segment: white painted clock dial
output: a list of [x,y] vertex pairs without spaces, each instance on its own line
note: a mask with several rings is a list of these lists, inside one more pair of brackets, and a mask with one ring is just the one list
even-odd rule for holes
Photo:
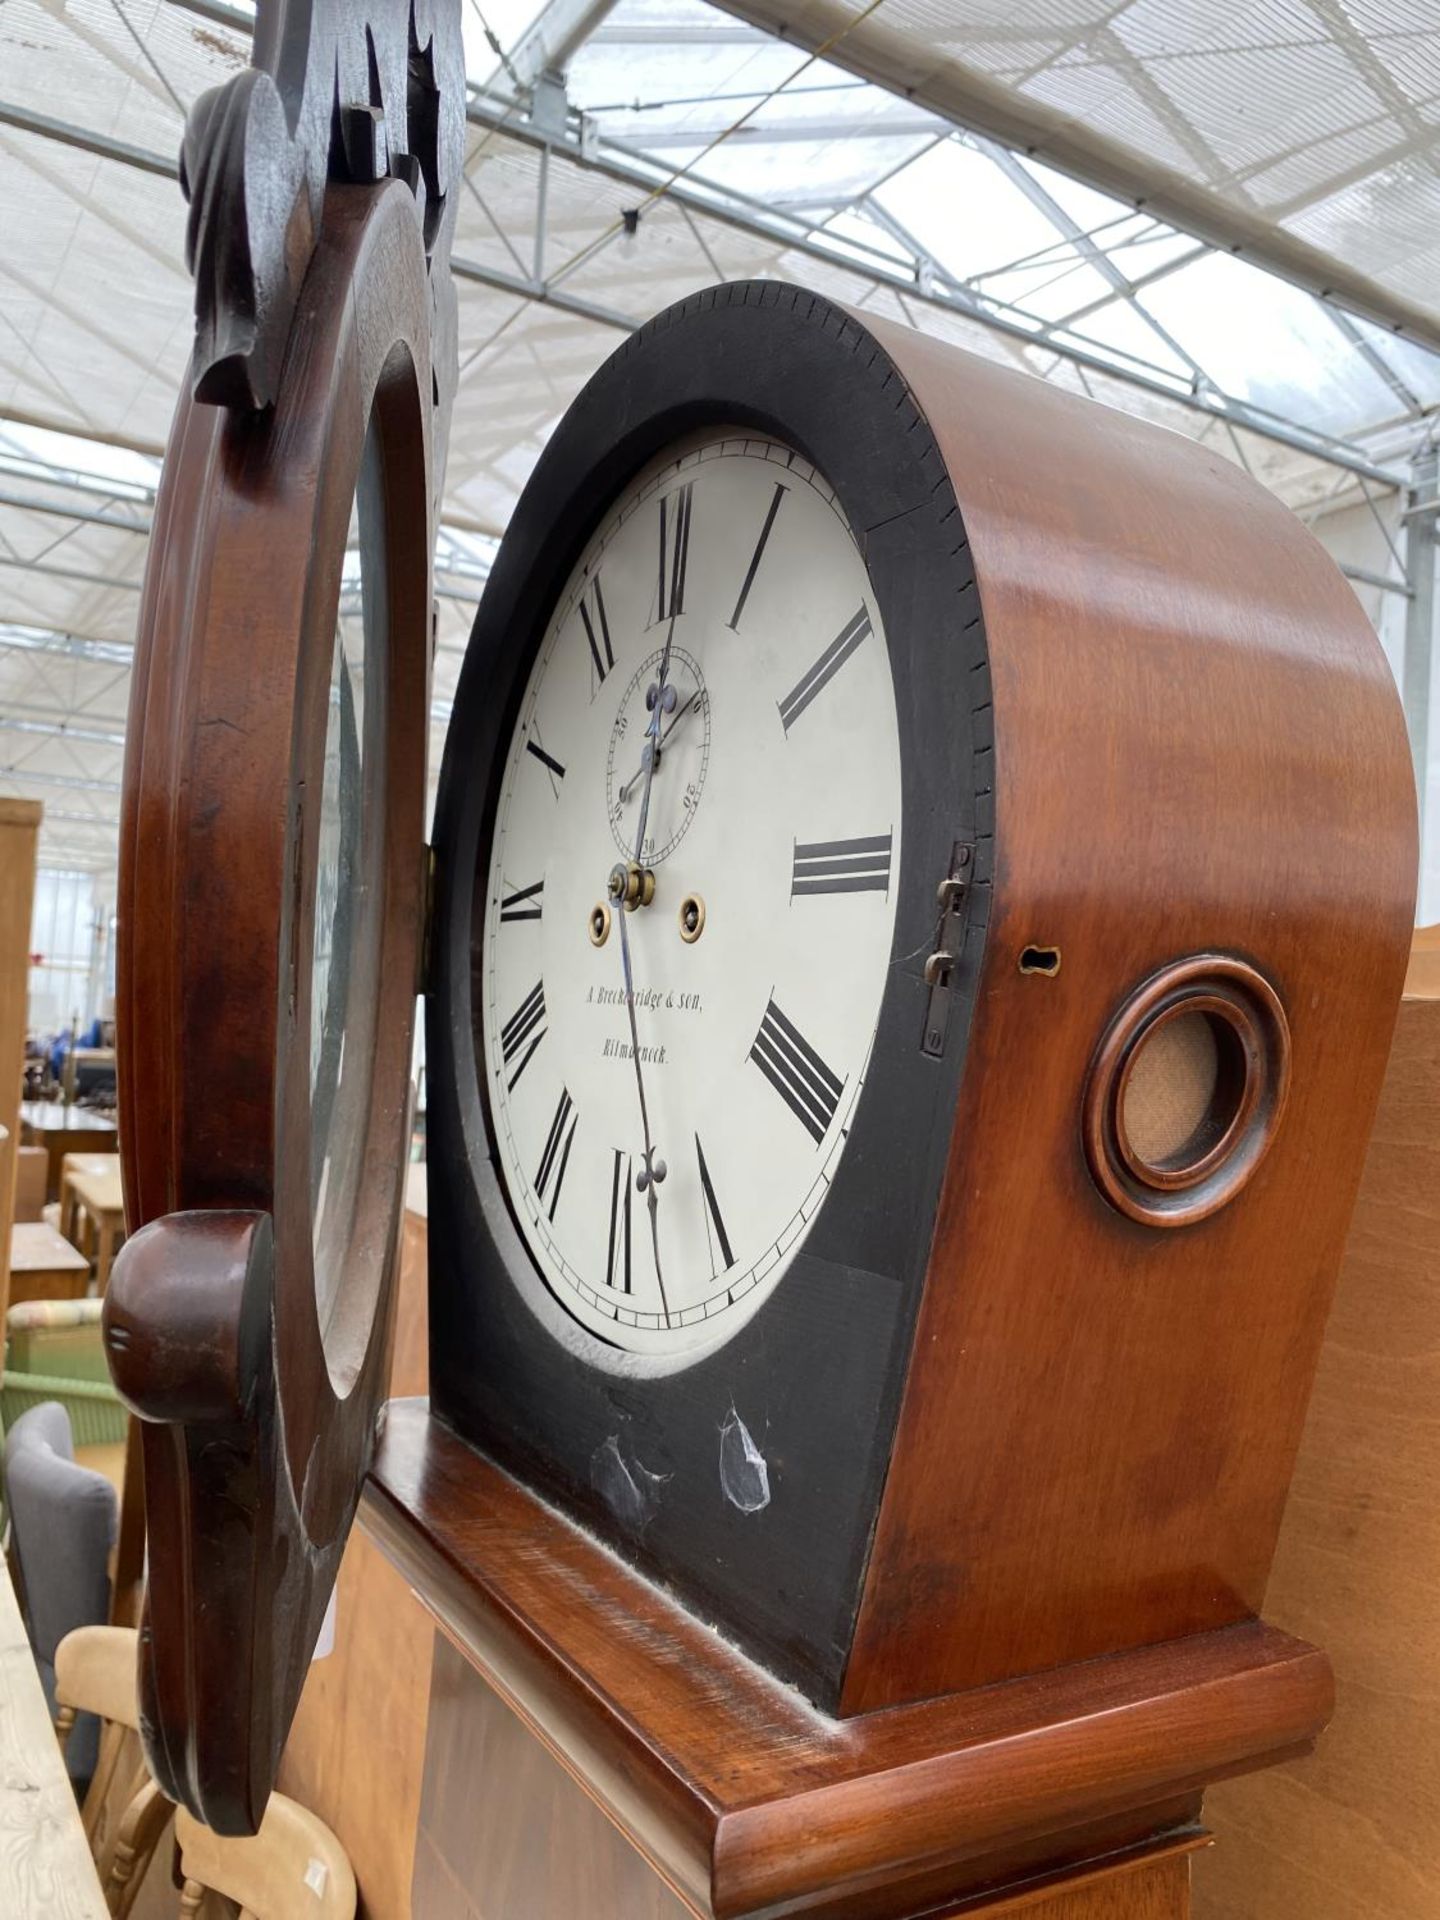
[[[646,470],[612,507],[561,594],[529,678],[503,770],[485,900],[482,979],[483,1062],[500,1172],[521,1231],[550,1296],[608,1349],[680,1366],[731,1336],[782,1281],[834,1179],[866,1071],[890,960],[900,859],[901,777],[895,697],[880,614],[860,552],[829,485],[790,448],[738,432],[689,442]],[[626,914],[644,1094],[659,1180],[653,1216],[637,1181],[646,1161],[617,905],[602,945],[591,934],[613,868],[636,854],[654,876],[654,900]],[[643,849],[635,845],[646,791],[644,748],[663,662],[666,683]],[[690,899],[704,909],[698,938],[682,938],[681,908]]]

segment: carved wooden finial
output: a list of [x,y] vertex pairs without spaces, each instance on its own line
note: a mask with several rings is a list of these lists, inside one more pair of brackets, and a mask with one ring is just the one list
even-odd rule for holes
[[189,205],[185,257],[195,280],[196,335],[191,390],[201,403],[251,410],[273,405],[298,293],[314,249],[327,183],[369,184],[388,175],[406,182],[414,194],[430,272],[436,413],[443,437],[456,371],[455,300],[448,265],[464,139],[464,57],[457,1],[260,0],[251,66],[196,101],[184,132],[180,180]]

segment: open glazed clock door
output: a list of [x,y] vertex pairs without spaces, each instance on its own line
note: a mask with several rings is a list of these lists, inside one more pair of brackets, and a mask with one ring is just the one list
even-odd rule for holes
[[313,8],[306,36],[285,35],[285,8],[260,9],[255,67],[197,106],[183,156],[200,315],[191,392],[181,396],[164,470],[142,606],[128,741],[121,869],[120,1004],[127,1208],[133,1232],[108,1293],[105,1334],[116,1383],[143,1423],[150,1568],[139,1677],[147,1750],[159,1785],[221,1832],[252,1831],[262,1815],[368,1465],[388,1376],[425,867],[423,851],[433,512],[454,362],[445,189],[459,160],[459,7],[416,4],[368,26],[357,9]]

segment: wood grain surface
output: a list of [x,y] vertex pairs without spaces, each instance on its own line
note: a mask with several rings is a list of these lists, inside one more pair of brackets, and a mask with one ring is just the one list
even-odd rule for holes
[[[991,916],[945,1192],[841,1707],[859,1713],[1255,1616],[1260,1607],[1405,973],[1417,870],[1414,793],[1401,709],[1377,639],[1339,571],[1292,514],[1220,456],[905,329],[863,319],[916,398],[945,458],[979,587],[993,694],[995,865]],[[1250,963],[1278,994],[1291,1031],[1289,1099],[1268,1152],[1240,1193],[1208,1218],[1166,1231],[1121,1216],[1092,1181],[1081,1146],[1081,1093],[1115,1011],[1163,966],[1206,953]],[[1053,978],[1019,970],[1030,944],[1062,952]]]
[[25,1143],[44,1146],[48,1156],[46,1187],[46,1200],[60,1199],[60,1184],[63,1161],[69,1154],[79,1152],[113,1152],[116,1146],[117,1132],[115,1116],[83,1107],[31,1099],[21,1105],[22,1137]]
[[[430,651],[431,305],[419,215],[406,185],[332,187],[275,408],[254,416],[180,403],[155,511],[133,675],[122,812],[117,1012],[126,1204],[134,1231],[115,1265],[103,1322],[117,1385],[143,1420],[151,1580],[142,1697],[147,1746],[158,1783],[221,1832],[255,1831],[342,1555],[388,1375],[423,884],[424,747]],[[326,1231],[325,1270],[344,1278],[322,1299],[312,1232],[311,998],[325,751],[336,621],[349,526],[367,444],[376,482],[359,500],[380,657],[366,674],[366,766],[385,774],[365,804],[364,867],[356,882],[375,936],[356,941],[348,1007],[365,1011],[368,1043],[338,1115],[355,1201]],[[227,1264],[204,1253],[243,1221],[248,1249]],[[205,1356],[207,1392],[195,1395],[196,1369],[173,1362]],[[213,1284],[186,1285],[200,1264]]]
[[1072,1666],[1052,1674],[846,1721],[829,1720],[719,1639],[709,1628],[429,1417],[424,1402],[394,1402],[367,1491],[364,1522],[480,1672],[687,1901],[718,1916],[799,1913],[881,1920],[1193,1825],[1204,1783],[1291,1754],[1313,1739],[1331,1707],[1328,1665],[1314,1650],[1254,1623]]
[[423,1801],[415,1857],[413,1912],[427,1920],[570,1920],[684,1920],[702,1910],[681,1901],[570,1773],[527,1728],[443,1633],[436,1636]]
[[54,1732],[8,1570],[0,1560],[0,1915],[16,1920],[105,1920],[106,1908],[77,1805]]
[[[276,1782],[279,1790],[320,1816],[345,1847],[356,1875],[362,1920],[409,1920],[411,1881],[424,1771],[434,1635],[433,1620],[407,1582],[360,1527],[353,1530],[335,1588],[334,1648],[310,1667]],[[490,1783],[478,1777],[470,1784],[477,1797],[489,1797]]]
[[29,961],[38,833],[43,808],[38,801],[0,798],[0,1326],[10,1299],[10,1231],[14,1213],[17,1149],[21,1143],[19,1099],[27,1028]]
[[1406,994],[1422,998],[1440,996],[1440,925],[1415,929],[1406,979]]
[[[311,1664],[276,1785],[325,1821],[347,1850],[357,1879],[361,1920],[410,1920],[412,1878],[425,1765],[434,1636],[433,1618],[399,1573],[360,1527],[347,1546],[336,1589],[335,1639],[332,1652]],[[406,1395],[425,1393],[427,1371],[427,1276],[424,1219],[407,1209],[398,1290],[392,1391]],[[408,1190],[411,1209],[418,1189],[423,1204],[423,1168],[412,1169]],[[469,1784],[477,1797],[488,1797],[498,1783],[479,1777]],[[419,1920],[430,1920],[431,1906],[418,1901],[413,1910]]]
[[[444,1634],[437,1636],[421,1823],[416,1845],[413,1913],[425,1920],[643,1920],[680,1920],[709,1911],[681,1900],[607,1818],[586,1790],[501,1700]],[[1207,1844],[1203,1834],[1191,1833],[1160,1846],[1036,1882],[1014,1897],[968,1899],[932,1920],[956,1920],[983,1912],[993,1920],[1024,1915],[1026,1920],[1185,1920],[1189,1912],[1189,1853]]]
[[1030,1901],[1008,1902],[990,1910],[994,1920],[1023,1913],[1026,1920],[1185,1920],[1190,1913],[1190,1850],[1184,1853],[1089,1877],[1081,1884]]
[[71,1300],[84,1298],[89,1288],[90,1261],[48,1224],[41,1222],[16,1222],[10,1233],[9,1303],[14,1304],[36,1300]]
[[1338,1695],[1334,1721],[1314,1756],[1239,1787],[1218,1787],[1205,1802],[1218,1845],[1196,1868],[1196,1920],[1437,1920],[1440,1913],[1440,1748],[1435,1731],[1440,1665],[1436,1593],[1440,1572],[1440,1423],[1440,999],[1411,992],[1404,1001],[1267,1599],[1267,1613],[1286,1628],[1322,1641],[1334,1662]]

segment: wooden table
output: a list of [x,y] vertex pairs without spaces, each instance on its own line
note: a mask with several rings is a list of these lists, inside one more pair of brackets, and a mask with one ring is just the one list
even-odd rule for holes
[[54,1732],[8,1571],[0,1560],[0,1913],[11,1917],[48,1915],[54,1920],[106,1920],[107,1911],[77,1807]]
[[67,1153],[84,1151],[112,1153],[117,1142],[115,1120],[91,1109],[42,1101],[26,1101],[20,1107],[22,1144],[43,1145],[49,1156],[46,1199],[53,1200],[60,1198],[60,1173],[62,1160]]
[[97,1238],[96,1257],[97,1292],[104,1294],[117,1241],[124,1234],[124,1209],[119,1154],[67,1153],[62,1160],[60,1183],[60,1233],[76,1247],[82,1247],[82,1227],[76,1216],[82,1211],[94,1225]]
[[31,1300],[80,1299],[87,1295],[89,1283],[89,1261],[52,1227],[42,1222],[15,1224],[11,1230],[10,1290],[8,1302],[12,1305]]

